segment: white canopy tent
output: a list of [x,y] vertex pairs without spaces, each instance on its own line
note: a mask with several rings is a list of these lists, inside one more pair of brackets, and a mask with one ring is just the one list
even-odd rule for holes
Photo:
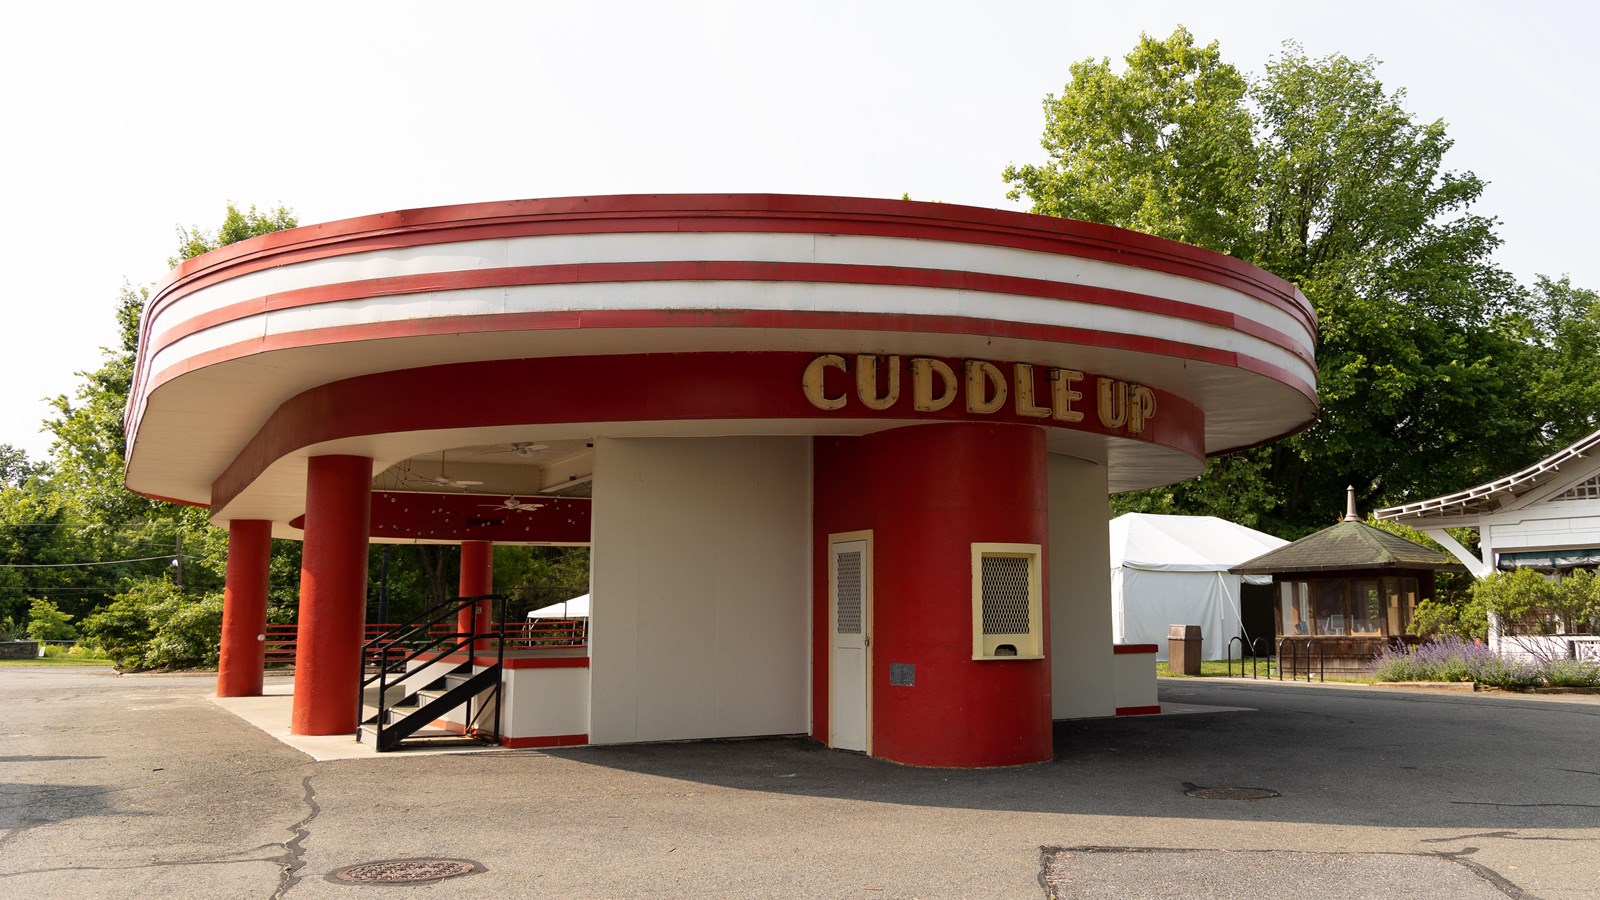
[[1154,643],[1159,647],[1157,660],[1166,660],[1169,625],[1200,625],[1202,630],[1202,659],[1224,658],[1231,638],[1241,634],[1240,584],[1270,584],[1271,577],[1229,575],[1228,569],[1289,542],[1219,518],[1129,513],[1110,521],[1110,559],[1114,641],[1118,643]]
[[588,618],[590,614],[590,595],[587,594],[531,611],[527,613],[527,619],[550,618],[564,619],[571,618]]

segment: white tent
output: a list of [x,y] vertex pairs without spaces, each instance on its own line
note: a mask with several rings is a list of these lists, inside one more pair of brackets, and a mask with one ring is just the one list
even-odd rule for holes
[[1177,516],[1128,513],[1110,521],[1110,560],[1114,642],[1155,644],[1159,647],[1157,659],[1166,660],[1169,625],[1201,625],[1203,659],[1225,658],[1231,638],[1240,635],[1240,583],[1270,584],[1270,576],[1241,576],[1228,574],[1227,569],[1289,542],[1216,517]]
[[586,594],[575,598],[528,612],[527,619],[546,618],[588,618],[590,614],[590,595]]

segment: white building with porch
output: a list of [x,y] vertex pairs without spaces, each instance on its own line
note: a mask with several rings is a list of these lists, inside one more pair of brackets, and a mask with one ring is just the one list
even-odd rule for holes
[[[1600,440],[1599,431],[1526,468],[1488,483],[1455,493],[1377,511],[1376,518],[1408,524],[1435,539],[1461,561],[1475,577],[1482,578],[1497,570],[1535,568],[1558,577],[1575,569],[1600,567]],[[1587,656],[1600,660],[1600,637],[1563,635],[1503,635],[1491,621],[1490,646],[1534,655]],[[1479,534],[1479,553],[1473,554],[1445,530],[1451,528],[1471,528]]]

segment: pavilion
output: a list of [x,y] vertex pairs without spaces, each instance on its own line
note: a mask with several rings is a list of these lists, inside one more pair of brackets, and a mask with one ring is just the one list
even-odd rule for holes
[[588,646],[560,668],[563,724],[504,736],[506,744],[613,743],[795,733],[906,764],[1004,766],[1051,758],[1051,720],[1150,711],[1155,683],[1112,645],[1106,495],[1192,478],[1208,456],[1266,443],[1302,429],[1316,416],[1315,313],[1289,282],[1220,254],[1116,228],[1012,212],[919,202],[780,195],[639,195],[500,202],[386,213],[263,235],[183,262],[148,300],[127,416],[127,487],[144,495],[204,506],[230,539],[219,694],[258,693],[269,537],[304,541],[292,729],[299,734],[354,733],[370,541],[460,543],[463,596],[489,593],[494,542],[593,546]]

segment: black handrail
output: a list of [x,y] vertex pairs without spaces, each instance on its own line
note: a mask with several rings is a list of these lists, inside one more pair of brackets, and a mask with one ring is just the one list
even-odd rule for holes
[[[367,661],[376,651],[378,672],[362,679],[358,687],[358,710],[365,710],[365,690],[377,683],[376,714],[372,721],[376,731],[375,741],[382,750],[388,700],[389,674],[393,671],[400,673],[392,685],[404,683],[416,673],[427,671],[427,666],[406,670],[409,663],[425,655],[444,656],[464,651],[470,662],[480,640],[495,639],[497,650],[495,671],[503,671],[506,625],[507,597],[493,594],[459,598],[445,602],[401,625],[364,643],[362,649],[362,659]],[[499,605],[498,615],[491,615],[492,630],[479,632],[476,614],[470,631],[433,632],[432,627],[487,599]],[[498,738],[500,727],[500,683],[495,681],[495,733]],[[473,731],[472,697],[466,700],[465,731]],[[403,650],[399,659],[392,659],[392,653]],[[359,725],[355,736],[359,742],[361,735]]]

